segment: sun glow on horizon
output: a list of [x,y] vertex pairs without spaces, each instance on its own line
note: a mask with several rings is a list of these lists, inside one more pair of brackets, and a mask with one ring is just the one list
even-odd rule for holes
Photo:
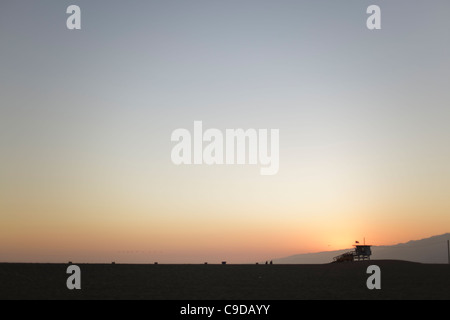
[[[61,6],[48,2],[37,5],[29,0],[5,4],[0,12],[0,37],[4,44],[0,66],[0,261],[63,262],[78,260],[83,262],[166,263],[252,263],[291,255],[350,248],[355,240],[373,245],[389,245],[446,233],[450,224],[450,142],[450,89],[450,44],[448,40],[450,1],[432,7],[425,2],[410,6],[404,1],[385,2],[383,9],[398,18],[386,20],[386,28],[373,32],[366,29],[364,4],[354,2],[318,1],[229,1],[142,1],[132,5],[122,2],[107,6],[103,0],[83,2],[83,29],[67,31]],[[279,130],[279,152],[272,175],[260,175],[260,165],[238,164],[176,166],[170,157],[175,144],[170,135],[178,128],[192,128],[194,121],[202,121],[203,129],[236,129]],[[250,146],[239,154],[250,157]],[[198,148],[214,142],[207,139]]]

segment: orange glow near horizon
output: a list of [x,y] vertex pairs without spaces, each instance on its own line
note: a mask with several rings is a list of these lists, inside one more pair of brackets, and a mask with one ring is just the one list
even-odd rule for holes
[[146,209],[133,208],[132,203],[127,206],[118,199],[108,204],[95,207],[91,204],[65,208],[61,203],[36,205],[39,210],[20,205],[8,207],[9,215],[4,218],[0,227],[0,253],[4,262],[62,262],[73,260],[84,262],[109,262],[150,263],[157,261],[164,263],[218,263],[223,260],[236,263],[250,263],[302,253],[337,250],[351,247],[355,240],[373,245],[390,245],[444,233],[450,221],[445,212],[434,211],[434,215],[423,215],[420,209],[413,210],[412,205],[402,208],[396,206],[392,209],[386,206],[372,211],[361,209],[360,204],[335,206],[333,212],[328,212],[329,203],[319,211],[311,205],[298,202],[298,210],[293,209],[292,199],[279,205],[279,212],[271,203],[269,194],[269,203],[259,204],[253,200],[247,203],[241,200],[238,205],[221,206],[216,207],[210,202],[183,208],[183,203],[176,204],[171,211],[167,203],[154,203]]
[[[68,30],[64,23],[69,17],[57,1],[3,1],[0,6],[0,37],[2,41],[0,65],[0,262],[41,262],[206,263],[252,263],[298,254],[351,248],[356,240],[373,245],[391,245],[450,232],[450,44],[448,40],[450,1],[441,1],[434,6],[423,0],[405,8],[405,1],[385,1],[383,10],[391,15],[382,30],[367,30],[367,14],[362,1],[222,1],[137,1],[131,5],[125,1],[83,1],[82,30]],[[177,147],[182,155],[197,165],[172,161]],[[247,132],[227,145],[230,131]],[[274,175],[261,175],[261,169],[273,166],[279,169]],[[179,128],[187,135],[173,142],[172,136]],[[273,130],[279,134],[264,139]]]

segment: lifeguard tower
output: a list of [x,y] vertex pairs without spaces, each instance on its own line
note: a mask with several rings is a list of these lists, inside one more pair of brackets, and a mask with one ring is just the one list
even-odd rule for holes
[[358,261],[369,260],[372,253],[371,250],[371,245],[354,245],[355,247],[354,256],[354,260]]
[[371,249],[371,245],[366,245],[364,240],[364,245],[360,245],[358,241],[357,240],[355,245],[352,245],[356,248],[352,251],[347,252],[341,255],[337,256],[333,258],[333,262],[348,262],[359,261],[370,260],[370,256],[372,255]]

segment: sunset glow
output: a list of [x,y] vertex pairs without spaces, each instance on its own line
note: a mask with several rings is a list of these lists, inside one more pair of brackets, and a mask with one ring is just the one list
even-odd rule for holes
[[[81,31],[68,31],[65,25],[65,4],[28,2],[28,6],[8,0],[0,9],[0,38],[3,44],[0,65],[0,262],[34,262],[207,263],[254,263],[302,253],[350,248],[356,240],[374,245],[389,245],[449,232],[450,220],[450,107],[450,48],[448,34],[450,20],[443,14],[450,4],[433,7],[420,3],[413,9],[404,7],[401,1],[383,5],[396,19],[386,16],[382,30],[373,34],[364,26],[366,3],[352,5],[330,1],[317,3],[296,1],[218,1],[121,3],[104,7],[104,1],[77,1],[84,11]],[[176,165],[171,161],[172,132],[180,127],[191,130],[195,121],[203,121],[203,129],[279,129],[279,167],[273,175],[260,175],[260,165],[241,164],[205,165]],[[419,19],[424,11],[434,19]]]

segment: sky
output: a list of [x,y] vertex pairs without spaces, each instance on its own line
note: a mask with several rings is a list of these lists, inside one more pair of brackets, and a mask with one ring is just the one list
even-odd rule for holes
[[[450,185],[450,55],[448,1],[349,1],[254,0],[80,1],[0,1],[0,262],[51,262],[198,263],[209,262],[252,263],[302,253],[349,248],[357,240],[376,245],[388,245],[450,232]],[[204,128],[280,129],[279,172],[275,175],[263,176],[256,165],[173,165],[171,133],[180,127],[193,131],[194,121],[202,121]],[[381,30],[368,30],[366,7],[375,4],[381,7]],[[81,9],[81,30],[67,30],[67,6],[78,5]]]

